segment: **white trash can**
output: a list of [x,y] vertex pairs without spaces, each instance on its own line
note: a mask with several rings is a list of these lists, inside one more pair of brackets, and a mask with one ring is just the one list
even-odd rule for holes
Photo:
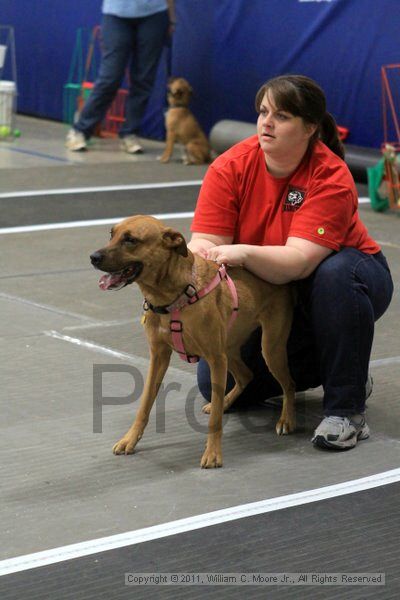
[[2,69],[4,67],[6,55],[7,55],[7,46],[5,45],[0,45],[0,69]]
[[16,92],[16,86],[14,81],[0,80],[0,127],[9,127],[11,131],[13,124],[14,102]]

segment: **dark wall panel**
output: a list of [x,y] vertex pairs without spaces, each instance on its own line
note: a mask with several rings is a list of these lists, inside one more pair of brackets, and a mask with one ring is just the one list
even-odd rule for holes
[[[400,47],[398,43],[398,25],[400,21],[400,0],[176,0],[178,23],[172,47],[172,73],[189,79],[195,90],[192,109],[207,131],[220,119],[255,120],[253,101],[258,87],[269,77],[283,73],[303,73],[315,78],[326,91],[330,110],[341,124],[350,128],[349,143],[368,146],[379,146],[383,137],[382,123],[380,65],[400,62]],[[90,28],[100,22],[101,0],[0,0],[0,24],[14,25],[16,38],[19,95],[18,110],[22,112],[61,120],[63,85],[67,80],[78,27]],[[143,133],[151,137],[163,137],[163,112],[165,105],[166,53],[159,70],[156,86],[143,125]]]

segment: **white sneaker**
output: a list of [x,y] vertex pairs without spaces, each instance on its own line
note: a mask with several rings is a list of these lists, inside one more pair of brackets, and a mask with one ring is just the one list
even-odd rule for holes
[[347,450],[356,446],[358,440],[364,440],[368,438],[370,434],[369,428],[366,422],[364,414],[356,414],[349,418],[345,417],[331,416],[325,417],[315,431],[312,440],[313,445],[318,447],[340,450]]
[[121,149],[130,154],[142,153],[143,152],[143,148],[140,143],[138,139],[135,135],[129,135],[122,138],[121,139]]
[[73,151],[78,151],[85,150],[87,145],[86,139],[84,135],[80,132],[72,128],[68,133],[66,137],[65,145],[68,150]]

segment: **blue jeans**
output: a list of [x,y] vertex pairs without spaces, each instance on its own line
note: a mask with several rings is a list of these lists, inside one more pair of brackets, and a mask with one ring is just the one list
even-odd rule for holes
[[[322,385],[324,390],[324,415],[343,416],[363,412],[365,408],[365,391],[374,332],[374,324],[383,314],[389,305],[393,292],[393,283],[387,262],[382,253],[369,255],[352,248],[347,248],[330,255],[320,264],[311,276],[296,283],[298,291],[298,302],[294,312],[294,321],[287,345],[290,370],[298,391]],[[280,394],[282,390],[265,365],[261,352],[261,331],[255,330],[240,352],[244,361],[254,373],[254,377],[239,399],[245,402],[264,399]],[[198,366],[198,383],[200,391],[208,401],[211,397],[210,373],[207,363],[202,359]],[[227,390],[233,388],[233,378],[228,375]]]
[[92,134],[97,124],[102,121],[124,77],[127,66],[129,65],[129,94],[126,101],[125,116],[126,120],[120,131],[121,137],[138,132],[153,86],[158,64],[167,35],[169,20],[167,11],[162,11],[146,17],[138,18],[122,18],[112,15],[103,15],[102,30],[102,57],[97,80],[74,128],[84,134],[87,140]]

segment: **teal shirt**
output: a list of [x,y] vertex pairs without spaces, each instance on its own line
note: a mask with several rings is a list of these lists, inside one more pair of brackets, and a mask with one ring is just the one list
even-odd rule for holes
[[111,14],[119,17],[134,18],[143,17],[167,10],[167,0],[103,0],[102,10],[103,14]]

